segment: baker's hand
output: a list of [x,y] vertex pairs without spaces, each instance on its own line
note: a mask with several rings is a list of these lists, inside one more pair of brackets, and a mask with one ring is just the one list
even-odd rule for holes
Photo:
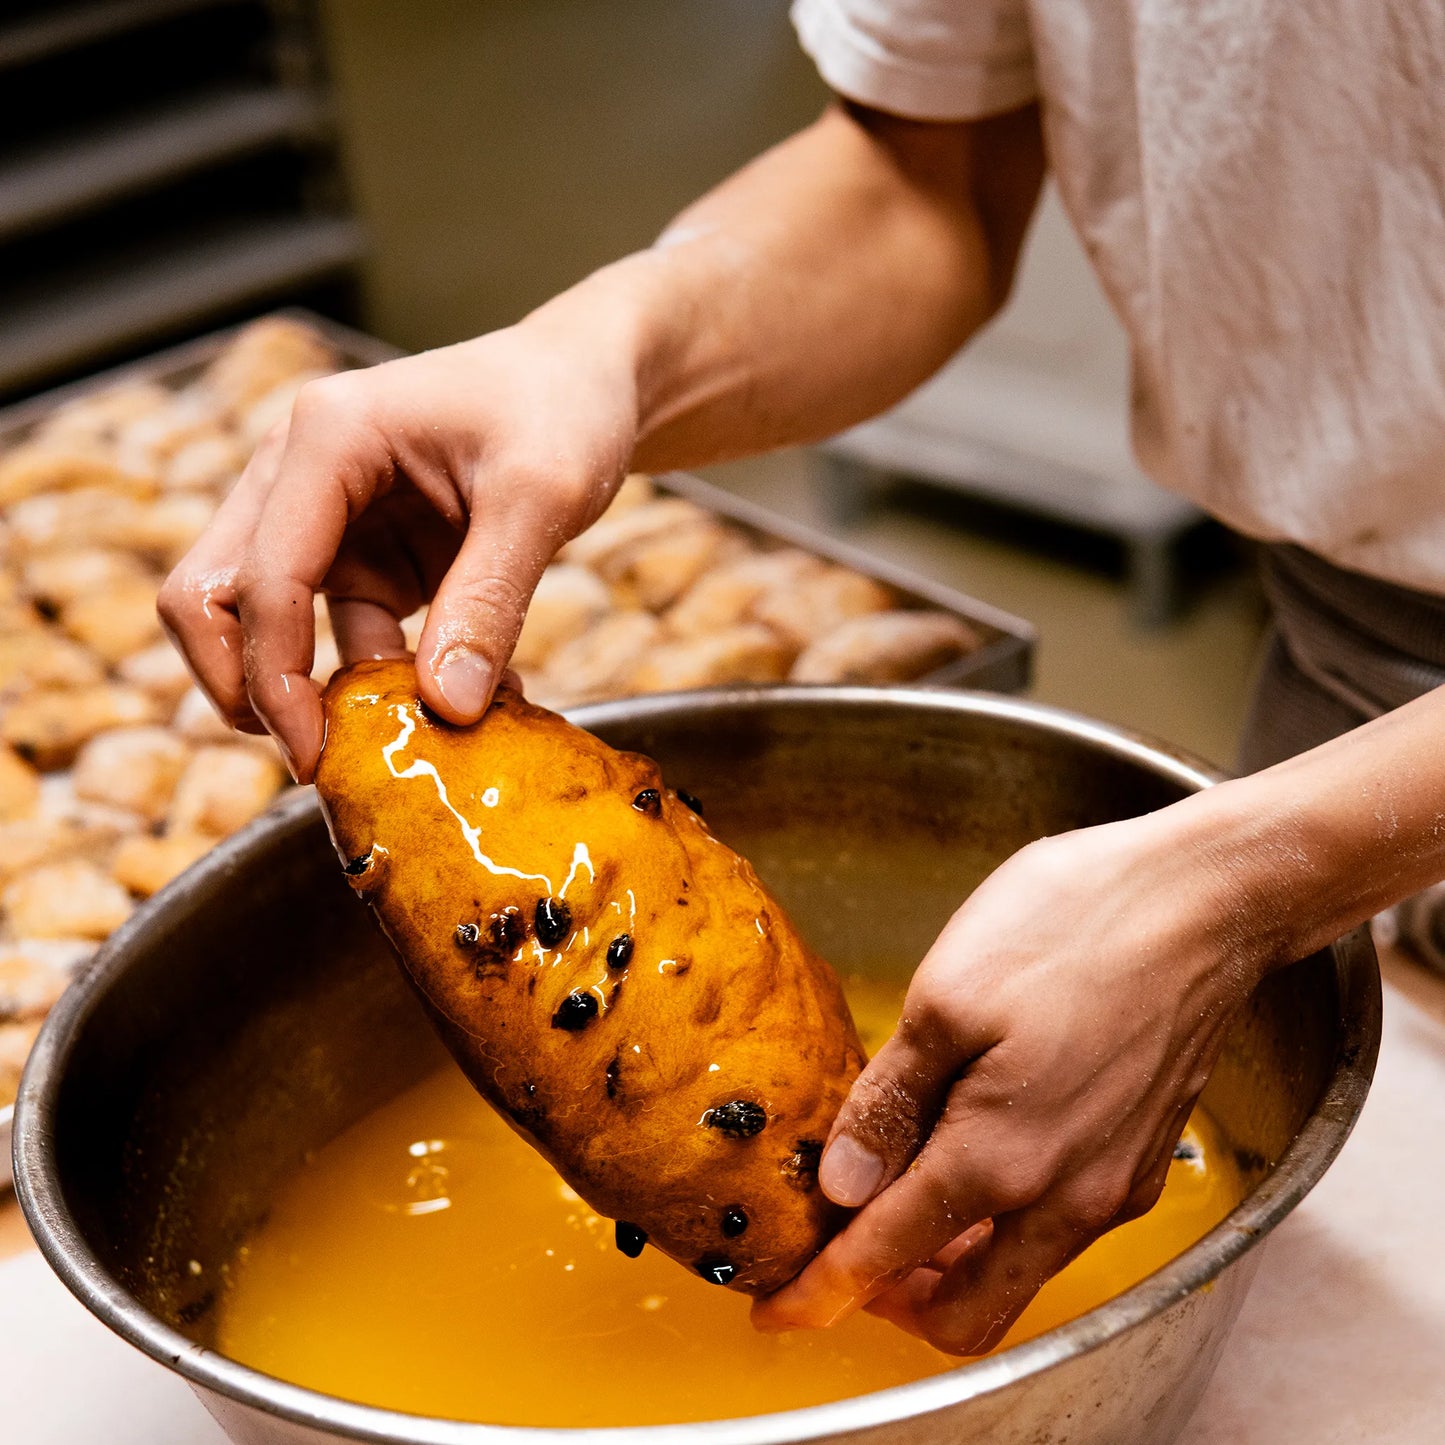
[[162,619],[203,689],[234,727],[274,733],[299,781],[309,780],[321,745],[324,723],[311,673],[314,642],[313,595],[325,592],[342,660],[403,653],[400,619],[432,600],[417,654],[419,690],[430,707],[454,722],[474,721],[484,710],[507,663],[535,583],[558,547],[598,516],[624,473],[636,438],[635,387],[628,370],[590,358],[543,323],[530,322],[463,344],[311,382],[301,390],[288,422],[266,437],[212,524],[167,581],[158,600]]
[[824,1327],[865,1306],[951,1353],[974,1354],[993,1347],[1043,1283],[1101,1233],[1150,1209],[1162,1189],[1175,1145],[1221,1047],[1225,1024],[1264,970],[1260,946],[1251,944],[1240,890],[1229,860],[1216,857],[1199,825],[1207,818],[1207,793],[1152,815],[1051,838],[1027,846],[991,875],[951,920],[913,979],[898,1030],[859,1078],[834,1127],[819,1170],[823,1189],[835,1202],[861,1210],[798,1279],[753,1309],[760,1328]]

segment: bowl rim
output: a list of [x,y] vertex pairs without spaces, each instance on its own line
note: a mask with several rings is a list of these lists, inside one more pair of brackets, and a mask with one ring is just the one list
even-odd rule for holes
[[[1368,928],[1358,928],[1329,947],[1339,967],[1341,1037],[1329,1079],[1315,1108],[1270,1174],[1214,1229],[1149,1277],[1085,1314],[1019,1345],[919,1380],[843,1400],[774,1413],[698,1422],[608,1427],[527,1426],[455,1421],[351,1402],[278,1379],[194,1343],[144,1309],[89,1249],[65,1203],[55,1165],[53,1119],[56,1091],[79,1031],[144,936],[151,918],[168,907],[168,888],[141,906],[101,949],[47,1017],[24,1071],[14,1111],[13,1168],[18,1199],[42,1255],[78,1300],[122,1338],[198,1387],[281,1419],[346,1438],[391,1445],[546,1445],[580,1441],[582,1445],[772,1445],[856,1432],[935,1412],[993,1392],[1097,1349],[1205,1286],[1278,1225],[1320,1179],[1348,1138],[1368,1093],[1380,1041],[1382,985]],[[796,706],[849,710],[888,707],[1009,719],[1092,745],[1196,792],[1229,776],[1202,759],[1137,731],[1032,701],[978,691],[933,688],[779,685],[651,695],[570,710],[570,719],[589,729],[686,712],[702,716]],[[272,838],[313,824],[318,808],[312,789],[299,789],[193,866],[188,876],[218,878],[239,872]]]

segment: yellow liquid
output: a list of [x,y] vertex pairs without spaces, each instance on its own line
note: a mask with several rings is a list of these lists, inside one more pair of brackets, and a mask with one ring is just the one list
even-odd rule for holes
[[[681,1422],[771,1412],[866,1393],[945,1371],[959,1362],[868,1314],[828,1331],[763,1336],[750,1328],[747,1298],[706,1283],[650,1248],[633,1261],[615,1249],[612,1221],[598,1217],[448,1066],[366,1117],[317,1153],[279,1192],[264,1226],[231,1264],[219,1311],[217,1346],[224,1354],[275,1376],[342,1398],[420,1414],[502,1424],[588,1426]],[[1163,1197],[1150,1214],[1109,1234],[1046,1286],[1004,1342],[1014,1344],[1079,1315],[1145,1277],[1218,1223],[1243,1193],[1233,1162],[1208,1117],[1196,1115],[1186,1136],[1202,1157],[1174,1162]],[[897,987],[847,979],[849,996],[870,1054],[892,1028],[901,1000]]]

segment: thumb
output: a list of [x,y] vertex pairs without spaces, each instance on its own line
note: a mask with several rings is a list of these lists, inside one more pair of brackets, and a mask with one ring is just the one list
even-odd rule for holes
[[932,1132],[963,1061],[947,1030],[915,1025],[906,1016],[893,1036],[887,1041],[854,1084],[836,1120],[820,1164],[819,1179],[823,1191],[835,1204],[859,1209],[906,1170]]
[[434,596],[417,650],[418,687],[424,702],[448,721],[467,724],[481,718],[502,678],[516,642],[531,596],[553,550],[543,529],[518,518],[489,519],[474,513],[462,546]]

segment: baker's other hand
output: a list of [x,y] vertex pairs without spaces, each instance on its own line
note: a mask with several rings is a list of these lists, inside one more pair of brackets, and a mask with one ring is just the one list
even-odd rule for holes
[[400,619],[432,602],[417,652],[419,689],[427,704],[452,722],[479,718],[504,670],[537,579],[557,549],[599,515],[625,472],[636,436],[634,377],[549,325],[544,311],[521,325],[462,344],[311,382],[300,391],[289,420],[266,437],[211,525],[163,586],[158,604],[163,622],[206,694],[232,726],[275,735],[297,780],[310,780],[324,734],[317,688],[312,680],[315,593],[326,595],[342,660],[404,653]]
[[1045,839],[1025,847],[990,876],[950,921],[912,980],[900,1026],[858,1080],[830,1135],[820,1168],[821,1185],[832,1200],[859,1211],[799,1278],[753,1308],[756,1324],[765,1329],[827,1326],[866,1306],[952,1354],[978,1354],[995,1346],[1041,1285],[1102,1233],[1149,1210],[1161,1192],[1175,1145],[1219,1052],[1227,1022],[1267,967],[1268,932],[1252,929],[1238,871],[1210,837],[1208,793],[1148,816]]

